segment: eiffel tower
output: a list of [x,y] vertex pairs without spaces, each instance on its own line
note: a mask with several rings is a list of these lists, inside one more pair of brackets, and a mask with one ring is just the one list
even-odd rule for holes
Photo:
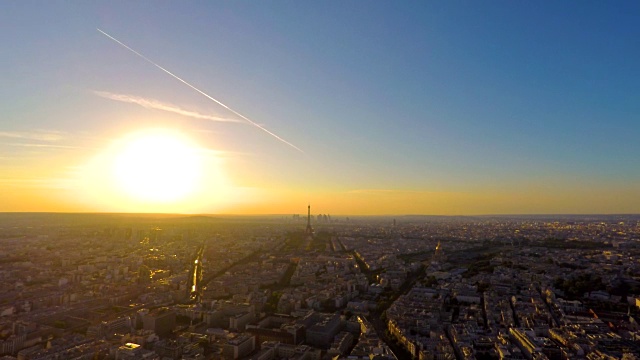
[[311,227],[310,218],[310,203],[308,206],[308,212],[307,225],[305,231],[306,234],[308,235],[312,235],[313,233],[313,228]]

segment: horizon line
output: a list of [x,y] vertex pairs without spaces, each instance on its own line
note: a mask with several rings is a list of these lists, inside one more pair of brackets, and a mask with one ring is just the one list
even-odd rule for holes
[[[494,213],[472,214],[413,214],[409,213],[405,214],[335,214],[327,213],[327,215],[336,216],[365,217],[480,217],[503,216],[640,216],[640,213]],[[297,213],[249,213],[245,214],[235,213],[193,213],[149,212],[127,212],[69,211],[0,211],[0,215],[7,214],[57,214],[61,215],[65,214],[70,215],[157,215],[161,216],[166,215],[193,216],[235,216],[239,217],[246,216],[289,216],[299,214]],[[325,213],[319,213],[324,215]]]

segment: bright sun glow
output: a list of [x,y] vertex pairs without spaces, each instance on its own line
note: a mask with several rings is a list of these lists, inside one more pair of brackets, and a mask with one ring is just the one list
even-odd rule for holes
[[[225,153],[200,145],[197,134],[169,128],[155,129],[141,129],[110,141],[108,145],[88,159],[86,163],[74,170],[82,193],[74,194],[73,198],[81,203],[95,206],[96,211],[131,212],[196,213],[217,212],[233,204],[255,198],[243,190],[239,190],[228,181],[225,173],[226,161]],[[207,145],[212,146],[210,138]]]
[[183,199],[198,188],[202,172],[203,165],[199,149],[186,138],[166,130],[153,131],[134,134],[124,142],[123,146],[119,149],[114,161],[113,174],[118,185],[130,196],[143,201],[156,202],[170,202]]

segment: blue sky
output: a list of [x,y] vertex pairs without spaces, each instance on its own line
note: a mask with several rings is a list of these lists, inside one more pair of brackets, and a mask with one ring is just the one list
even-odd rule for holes
[[[361,200],[381,213],[637,212],[639,200],[640,108],[640,5],[633,2],[516,2],[512,1],[338,2],[102,2],[75,3],[55,2],[9,2],[0,16],[0,37],[5,49],[0,72],[1,139],[0,177],[10,180],[65,178],[64,172],[38,170],[48,163],[60,168],[76,168],[108,141],[134,128],[161,126],[188,132],[208,148],[227,154],[227,176],[239,187],[258,188],[290,199],[273,207],[289,213],[288,204],[311,201],[346,212],[366,212],[337,203],[343,194],[355,191],[416,192],[422,204],[385,210],[386,199]],[[203,121],[98,97],[95,91],[123,94],[170,103],[195,112],[233,117],[228,112],[97,32],[98,27],[199,88],[304,150],[302,155],[256,128],[244,124]],[[42,154],[15,143],[24,140],[10,135],[35,133],[60,133],[59,147]],[[440,210],[428,200],[435,191],[446,204],[446,193],[467,194],[467,200],[451,199],[458,206]],[[471,205],[479,194],[501,199],[484,206]],[[265,205],[228,211],[268,211]],[[533,204],[540,193],[550,194],[547,200]]]

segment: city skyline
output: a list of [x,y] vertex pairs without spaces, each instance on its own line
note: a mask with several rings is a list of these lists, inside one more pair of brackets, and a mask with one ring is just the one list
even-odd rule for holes
[[[9,50],[1,69],[0,182],[3,212],[129,212],[257,214],[301,214],[309,202],[317,213],[357,215],[601,214],[640,213],[639,123],[637,75],[640,69],[640,30],[635,22],[640,6],[632,3],[533,3],[491,2],[481,4],[463,1],[446,3],[218,3],[93,2],[84,4],[23,2],[7,4],[0,18],[0,38]],[[146,58],[142,59],[108,38],[107,34]]]

